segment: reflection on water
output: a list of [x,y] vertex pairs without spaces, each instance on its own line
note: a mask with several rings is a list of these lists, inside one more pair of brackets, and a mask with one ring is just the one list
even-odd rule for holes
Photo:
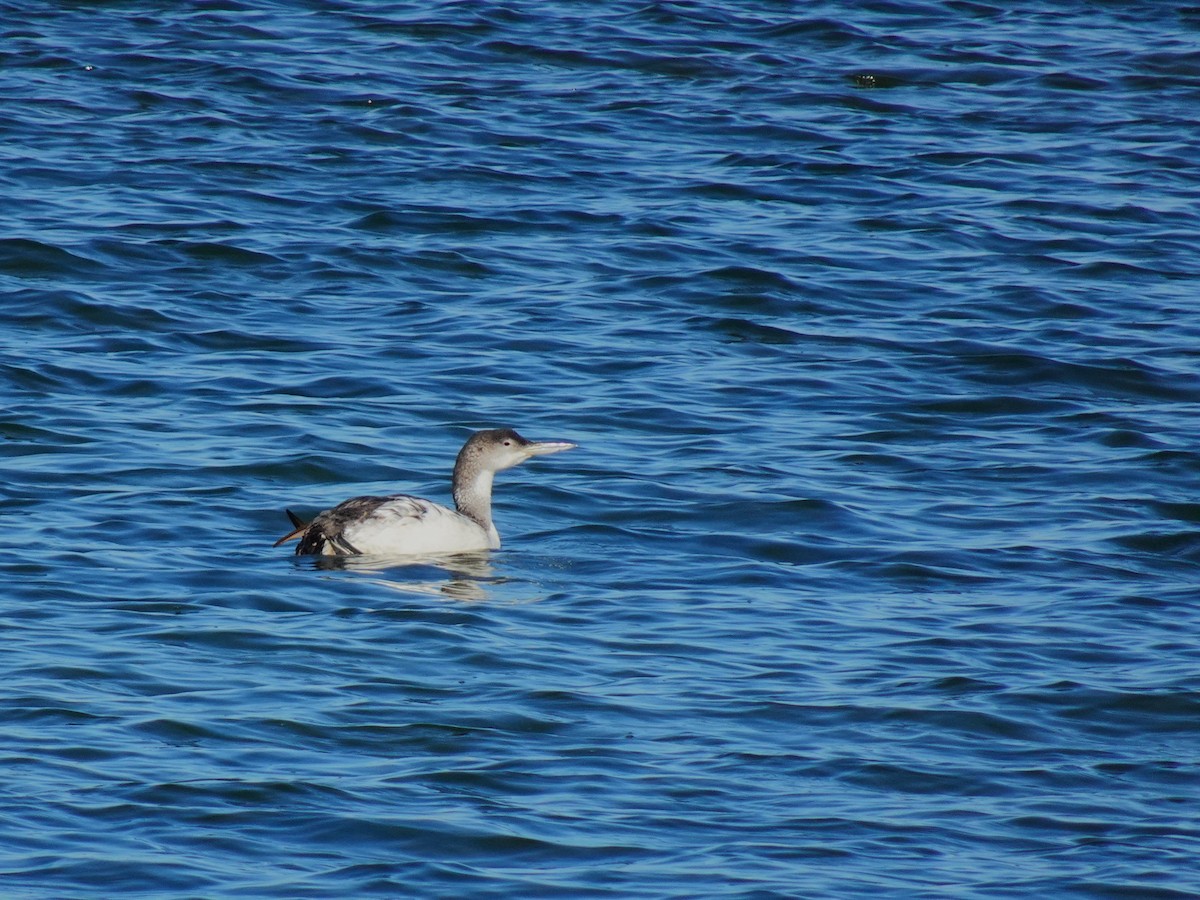
[[467,601],[481,601],[492,599],[487,587],[503,583],[508,580],[498,575],[488,552],[415,556],[386,556],[372,555],[311,557],[313,568],[330,571],[341,571],[386,576],[372,579],[374,583],[396,591]]

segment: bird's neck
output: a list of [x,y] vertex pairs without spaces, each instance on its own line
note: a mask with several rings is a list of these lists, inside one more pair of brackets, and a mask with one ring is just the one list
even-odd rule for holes
[[457,510],[463,515],[473,520],[486,530],[497,544],[499,539],[491,516],[491,500],[494,472],[489,469],[478,468],[470,465],[456,465],[453,481],[453,497]]

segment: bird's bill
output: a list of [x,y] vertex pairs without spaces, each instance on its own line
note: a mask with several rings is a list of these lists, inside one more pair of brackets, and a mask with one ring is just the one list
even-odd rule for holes
[[530,456],[538,456],[551,454],[571,449],[577,447],[575,443],[563,441],[533,441],[524,447],[524,452]]

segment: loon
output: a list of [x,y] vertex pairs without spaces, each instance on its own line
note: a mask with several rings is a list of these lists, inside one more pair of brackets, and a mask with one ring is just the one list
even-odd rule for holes
[[351,555],[430,555],[479,551],[500,548],[501,542],[491,514],[491,497],[494,474],[535,457],[571,449],[577,445],[564,441],[529,441],[509,427],[475,432],[468,439],[457,456],[451,485],[455,511],[422,498],[401,494],[385,496],[362,496],[349,499],[305,523],[290,510],[285,511],[296,529],[275,542],[274,547],[299,538],[296,555],[346,556]]

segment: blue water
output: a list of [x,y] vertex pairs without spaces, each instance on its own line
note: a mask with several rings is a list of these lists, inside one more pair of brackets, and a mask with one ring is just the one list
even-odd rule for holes
[[[1200,896],[1200,144],[1200,11],[1161,2],[537,2],[5,2],[0,2],[0,244],[3,487],[0,496],[0,895],[6,898],[731,897],[1163,898]],[[317,565],[270,544],[288,529],[285,506],[308,516],[354,494],[407,491],[447,502],[449,468],[466,433],[498,424],[583,446],[500,475],[495,510],[505,548],[483,561]]]

